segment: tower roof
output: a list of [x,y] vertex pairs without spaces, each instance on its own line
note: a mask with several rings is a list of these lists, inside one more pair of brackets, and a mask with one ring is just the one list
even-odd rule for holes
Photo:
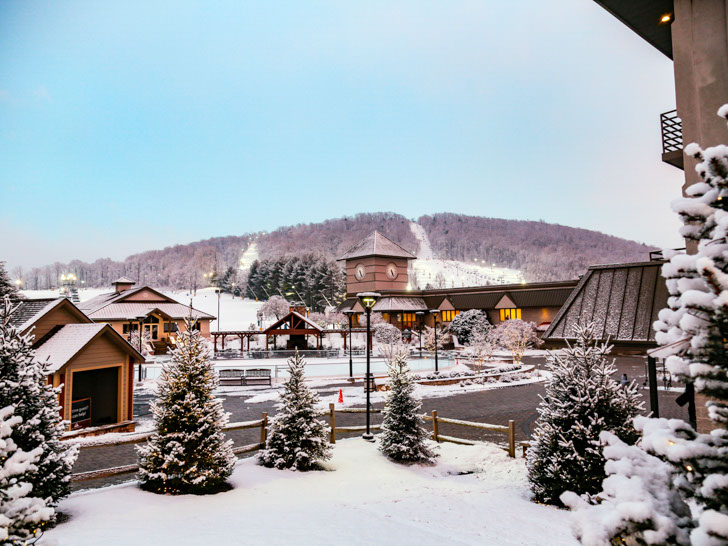
[[374,232],[353,246],[337,260],[340,261],[371,256],[375,256],[394,257],[410,259],[416,259],[416,256],[377,231]]

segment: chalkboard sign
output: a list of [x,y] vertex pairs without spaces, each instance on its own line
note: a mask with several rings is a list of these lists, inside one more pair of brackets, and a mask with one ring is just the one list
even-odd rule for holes
[[71,429],[73,430],[86,427],[91,424],[91,399],[88,398],[77,400],[72,402],[71,409]]

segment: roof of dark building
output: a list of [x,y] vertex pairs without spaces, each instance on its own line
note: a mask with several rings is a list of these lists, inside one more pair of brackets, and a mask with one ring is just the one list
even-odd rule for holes
[[15,327],[22,331],[28,323],[32,323],[58,304],[63,298],[40,298],[38,299],[32,299],[16,300],[12,302],[14,309],[9,319],[10,325]]
[[[602,7],[645,40],[672,60],[673,54],[671,29],[670,24],[674,18],[674,0],[594,0]],[[671,18],[669,22],[661,22],[661,18],[669,14]]]
[[667,306],[668,293],[664,279],[659,272],[663,261],[595,266],[590,267],[552,322],[542,339],[549,340],[574,339],[574,326],[592,321],[596,323],[600,339],[605,340],[655,344],[655,333],[651,325],[657,318],[658,311]]
[[422,298],[412,297],[382,297],[377,301],[372,310],[376,312],[411,312],[424,311],[428,310],[428,307]]
[[416,259],[416,256],[377,231],[374,232],[356,244],[336,260],[341,261],[353,258],[360,258],[372,256],[397,257],[411,259]]

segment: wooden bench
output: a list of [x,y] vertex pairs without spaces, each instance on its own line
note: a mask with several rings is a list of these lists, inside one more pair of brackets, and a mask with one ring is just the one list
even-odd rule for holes
[[222,386],[223,383],[239,385],[244,385],[245,375],[245,371],[240,369],[224,369],[219,371],[219,382]]
[[245,370],[244,385],[257,384],[267,384],[272,387],[271,369],[249,369]]

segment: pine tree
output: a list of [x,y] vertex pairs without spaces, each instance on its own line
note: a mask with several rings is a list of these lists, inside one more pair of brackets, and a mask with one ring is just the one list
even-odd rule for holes
[[0,261],[0,298],[7,296],[14,298],[18,297],[19,293],[16,285],[12,283],[5,266],[5,262]]
[[32,484],[25,479],[37,470],[37,463],[42,454],[42,448],[37,448],[29,452],[20,449],[12,438],[17,428],[22,422],[22,418],[13,414],[16,408],[12,405],[0,409],[0,541],[4,544],[18,544],[33,539],[42,526],[53,518],[54,512],[53,508],[47,505],[44,499],[35,495]]
[[617,370],[607,357],[612,347],[596,342],[594,323],[576,327],[576,341],[565,349],[563,356],[550,354],[547,366],[552,375],[546,386],[546,394],[538,409],[539,416],[527,461],[530,486],[538,502],[560,505],[560,495],[568,490],[581,494],[593,494],[600,490],[605,475],[603,447],[599,437],[601,431],[610,431],[627,444],[634,444],[639,437],[632,424],[632,419],[644,408],[638,400],[637,388],[634,382],[622,388],[612,377]]
[[15,308],[7,297],[0,304],[0,407],[15,406],[15,414],[21,421],[13,428],[12,439],[19,449],[29,453],[39,449],[39,456],[33,470],[23,476],[23,480],[32,486],[34,496],[44,499],[48,506],[55,507],[59,501],[70,493],[70,476],[77,454],[77,449],[59,440],[67,427],[61,418],[58,397],[60,389],[47,384],[43,363],[35,362],[31,336],[22,336],[16,328],[10,325],[10,317]]
[[320,469],[321,463],[331,458],[331,450],[328,444],[328,433],[326,423],[316,418],[318,413],[316,406],[319,400],[318,394],[307,387],[304,382],[304,372],[305,362],[302,356],[296,351],[295,355],[288,359],[289,377],[284,384],[280,402],[277,407],[279,411],[272,419],[268,427],[268,435],[264,449],[259,452],[258,459],[264,466],[305,471]]
[[380,436],[379,449],[385,456],[394,461],[404,463],[431,463],[436,455],[427,445],[429,434],[423,427],[424,421],[419,412],[422,403],[414,395],[415,385],[407,367],[408,354],[405,346],[399,345],[388,353],[387,362],[390,379],[390,390],[387,394],[383,415],[382,432]]
[[228,414],[224,412],[221,401],[213,396],[218,383],[200,332],[191,328],[192,320],[187,318],[185,331],[179,334],[177,346],[172,352],[172,363],[163,367],[159,384],[158,397],[151,407],[157,429],[146,445],[139,447],[141,487],[150,491],[169,494],[206,493],[218,491],[225,487],[227,479],[232,473],[236,460],[232,450],[232,440],[226,440],[222,429],[228,423]]

